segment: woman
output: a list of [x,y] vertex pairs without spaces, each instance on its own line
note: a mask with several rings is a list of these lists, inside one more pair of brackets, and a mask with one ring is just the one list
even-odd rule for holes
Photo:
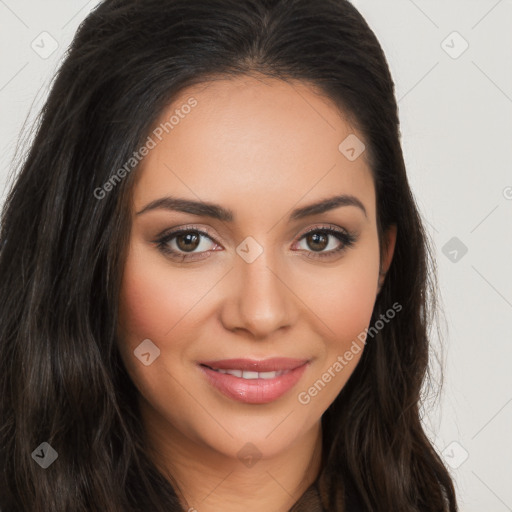
[[452,479],[424,432],[419,415],[421,388],[427,371],[429,348],[428,332],[434,309],[426,236],[408,184],[401,148],[393,82],[379,43],[359,12],[346,0],[104,0],[84,21],[54,82],[29,153],[3,208],[0,262],[0,423],[2,472],[0,500],[2,511],[261,511],[457,511]]

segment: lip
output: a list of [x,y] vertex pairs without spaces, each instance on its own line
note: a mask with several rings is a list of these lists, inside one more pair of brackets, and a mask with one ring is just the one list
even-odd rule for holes
[[[302,359],[273,358],[265,360],[235,359],[200,362],[199,367],[210,384],[216,389],[229,398],[241,402],[251,404],[263,404],[275,401],[294,387],[303,375],[310,361]],[[287,373],[271,379],[246,379],[232,375],[218,372],[211,368],[243,370],[259,372],[278,371],[286,371]]]

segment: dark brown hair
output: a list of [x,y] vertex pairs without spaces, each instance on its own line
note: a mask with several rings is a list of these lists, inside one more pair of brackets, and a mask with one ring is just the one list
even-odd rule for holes
[[[101,199],[95,191],[110,179],[140,145],[163,110],[183,88],[218,77],[255,74],[309,83],[335,102],[365,137],[376,189],[379,238],[392,223],[399,230],[394,258],[374,308],[371,325],[397,301],[404,309],[369,341],[350,380],[322,417],[324,461],[319,483],[325,508],[342,512],[345,486],[351,483],[368,512],[457,511],[453,481],[423,430],[420,418],[421,392],[429,363],[429,328],[434,308],[433,274],[426,235],[407,180],[401,145],[394,86],[382,48],[359,12],[346,0],[104,0],[83,22],[55,79],[37,126],[35,138],[4,204],[0,238],[0,502],[3,512],[181,511],[174,487],[155,467],[146,452],[135,398],[137,391],[126,372],[116,346],[119,289],[130,231],[129,204],[135,170]],[[58,452],[58,460],[44,471],[30,455],[44,441]]]

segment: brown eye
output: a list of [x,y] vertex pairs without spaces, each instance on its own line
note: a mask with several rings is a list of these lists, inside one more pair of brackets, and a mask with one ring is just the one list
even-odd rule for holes
[[189,229],[177,230],[163,235],[155,241],[158,249],[163,253],[174,259],[182,261],[190,259],[202,259],[208,256],[211,251],[216,250],[220,247],[207,232],[197,229]]
[[188,233],[180,235],[176,237],[176,244],[180,250],[186,251],[194,251],[199,246],[200,240],[200,236],[195,232],[188,232]]
[[321,231],[306,235],[306,240],[310,248],[315,251],[323,251],[327,247],[328,243],[329,235]]
[[304,243],[302,249],[311,254],[310,258],[320,258],[334,256],[354,245],[357,239],[356,235],[350,233],[343,229],[324,226],[311,229],[300,237],[299,243]]

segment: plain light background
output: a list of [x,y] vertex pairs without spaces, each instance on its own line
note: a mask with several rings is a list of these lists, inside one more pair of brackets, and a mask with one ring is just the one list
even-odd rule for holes
[[[445,376],[443,392],[434,408],[425,408],[425,428],[454,475],[461,512],[512,512],[512,148],[512,0],[352,0],[376,34],[386,54],[396,86],[401,122],[402,142],[411,185],[435,246],[444,316],[443,333]],[[3,204],[8,177],[23,124],[28,131],[47,94],[50,82],[79,24],[99,0],[0,0],[0,200]]]

